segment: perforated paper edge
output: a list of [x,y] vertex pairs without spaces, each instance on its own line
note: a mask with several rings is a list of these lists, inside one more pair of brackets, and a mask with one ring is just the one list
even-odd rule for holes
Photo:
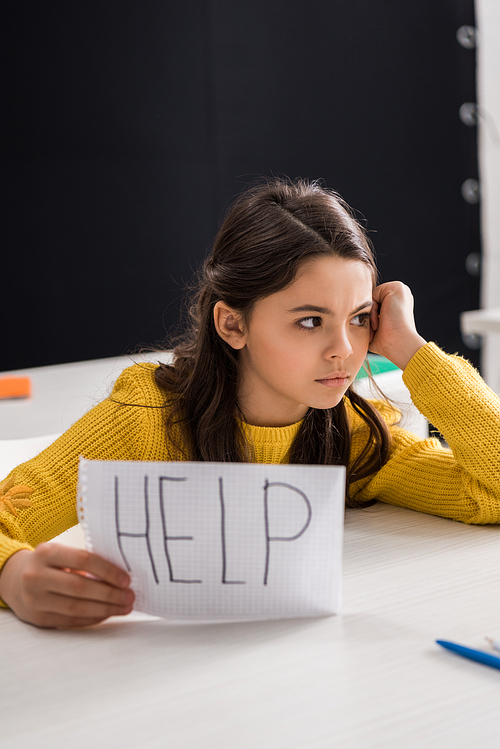
[[87,460],[80,456],[79,459],[78,480],[77,491],[77,516],[79,524],[82,529],[85,541],[85,545],[88,552],[94,552],[93,544],[91,539],[90,530],[86,520],[87,501],[88,479],[86,470]]

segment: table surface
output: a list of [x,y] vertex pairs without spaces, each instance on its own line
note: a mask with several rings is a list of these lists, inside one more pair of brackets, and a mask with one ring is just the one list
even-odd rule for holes
[[143,354],[115,357],[4,372],[0,372],[0,377],[17,376],[29,376],[32,384],[31,397],[24,399],[14,399],[0,400],[0,439],[18,439],[53,434],[60,434],[91,408],[105,398],[111,391],[114,382],[124,368],[137,362],[152,361],[169,361],[171,355],[167,352],[160,354]]
[[91,629],[66,632],[36,629],[17,620],[10,611],[0,611],[2,698],[1,746],[10,747],[97,747],[193,749],[315,749],[339,746],[343,749],[498,747],[500,728],[500,672],[442,650],[433,642],[437,638],[454,640],[474,647],[484,647],[484,635],[500,637],[500,579],[497,527],[474,527],[380,504],[366,510],[347,511],[345,530],[343,614],[329,618],[212,625],[171,625],[164,620],[134,615],[111,619]]
[[[41,630],[20,622],[9,610],[0,610],[1,664],[1,746],[5,749],[21,747],[121,748],[218,749],[318,749],[339,746],[343,749],[482,747],[498,747],[500,728],[500,672],[439,649],[434,639],[449,639],[474,647],[486,647],[484,636],[500,637],[500,602],[499,527],[475,527],[380,504],[365,510],[347,510],[345,526],[342,615],[326,618],[230,624],[181,625],[135,613],[85,630],[63,631]],[[101,388],[103,365],[89,362],[82,369],[70,364],[74,378],[87,376],[82,392],[89,393],[89,379]],[[30,436],[65,429],[59,413],[57,426],[32,420]],[[48,372],[47,396],[57,400],[57,372]],[[88,395],[76,408],[89,408]]]

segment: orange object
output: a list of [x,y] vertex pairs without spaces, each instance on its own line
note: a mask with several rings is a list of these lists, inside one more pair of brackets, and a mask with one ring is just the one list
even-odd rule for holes
[[5,377],[0,379],[0,399],[19,398],[29,397],[31,394],[31,382],[29,377]]

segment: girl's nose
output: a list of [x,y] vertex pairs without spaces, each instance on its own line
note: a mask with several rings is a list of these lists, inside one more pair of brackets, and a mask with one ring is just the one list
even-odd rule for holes
[[332,341],[325,352],[325,358],[329,359],[334,358],[339,358],[343,360],[347,359],[353,352],[353,350],[348,337],[345,331],[337,335],[334,341]]

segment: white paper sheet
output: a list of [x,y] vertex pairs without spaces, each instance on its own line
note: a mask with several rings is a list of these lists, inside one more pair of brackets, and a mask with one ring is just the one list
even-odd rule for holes
[[87,548],[130,572],[138,610],[178,620],[214,621],[247,620],[326,615],[340,612],[345,468],[336,466],[314,466],[184,462],[174,463],[92,461],[80,459],[78,515],[86,536]]

